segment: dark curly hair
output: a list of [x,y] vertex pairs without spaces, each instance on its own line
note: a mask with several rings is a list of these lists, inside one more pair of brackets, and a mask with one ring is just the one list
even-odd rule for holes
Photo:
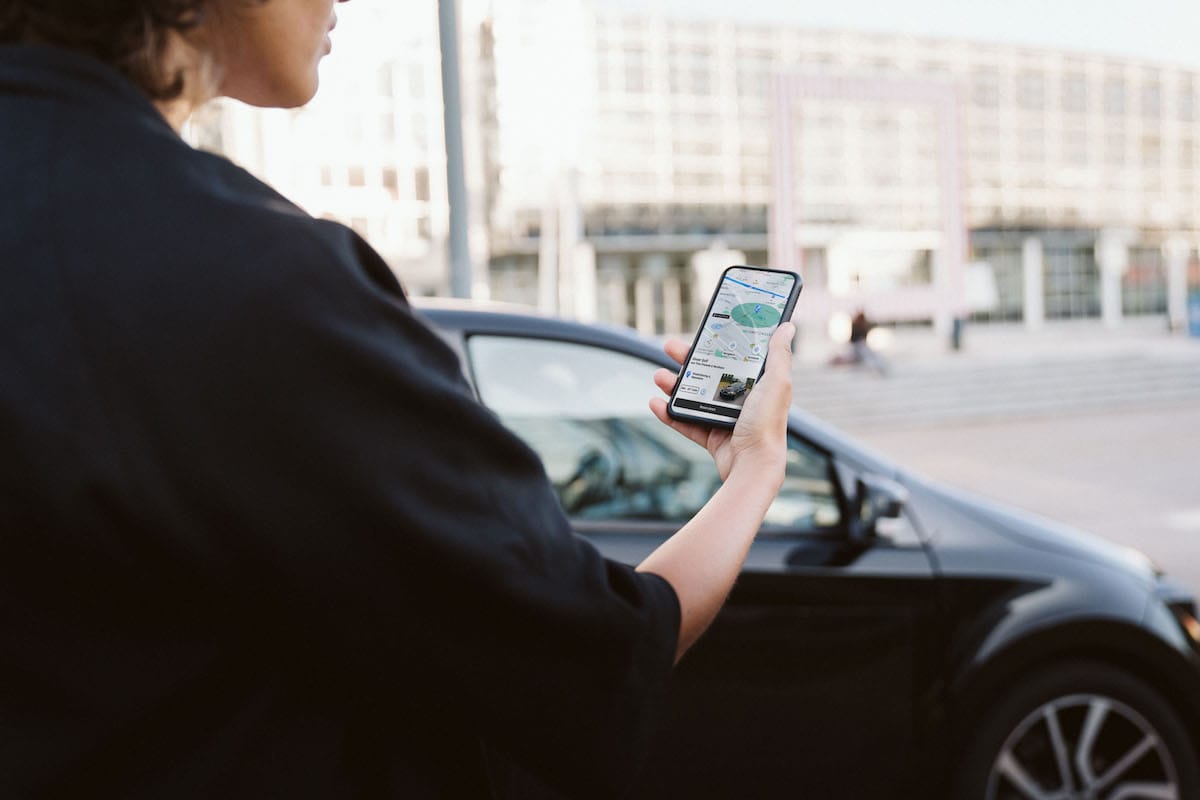
[[179,96],[184,90],[183,74],[165,74],[162,63],[170,31],[185,33],[199,25],[210,0],[0,0],[0,43],[38,43],[58,46],[92,56],[115,68],[134,82],[153,100],[169,100]]

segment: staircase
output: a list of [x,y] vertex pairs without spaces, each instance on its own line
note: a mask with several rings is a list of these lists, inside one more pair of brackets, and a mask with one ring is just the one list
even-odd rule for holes
[[889,429],[1023,417],[1141,409],[1187,404],[1200,405],[1200,342],[1175,342],[1169,347],[1087,347],[1050,352],[1044,347],[1027,348],[1024,352],[992,347],[981,353],[944,354],[934,357],[893,357],[888,378],[861,367],[829,367],[821,363],[799,363],[795,375],[795,403],[847,431]]

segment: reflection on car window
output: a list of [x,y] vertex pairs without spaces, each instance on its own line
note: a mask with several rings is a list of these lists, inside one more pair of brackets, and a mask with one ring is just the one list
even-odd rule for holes
[[[505,337],[475,336],[468,341],[468,354],[481,400],[540,455],[565,511],[575,519],[684,522],[694,515],[721,485],[708,453],[655,420],[646,404],[655,391],[651,377],[657,365],[639,358],[591,346],[556,341]],[[767,513],[766,524],[771,527],[813,529],[837,527],[840,517],[826,456],[797,439],[790,442],[784,488]]]
[[831,465],[827,455],[798,438],[789,437],[785,479],[777,498],[769,508],[764,520],[764,526],[822,530],[837,528],[841,523],[841,511],[834,488]]

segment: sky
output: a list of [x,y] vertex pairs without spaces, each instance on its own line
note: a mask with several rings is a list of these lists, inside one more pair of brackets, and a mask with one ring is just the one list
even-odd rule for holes
[[671,14],[757,21],[782,21],[817,27],[953,37],[1133,56],[1152,61],[1200,67],[1200,3],[1196,0],[740,0],[736,4],[726,0],[598,0],[606,5],[644,10],[656,6]]

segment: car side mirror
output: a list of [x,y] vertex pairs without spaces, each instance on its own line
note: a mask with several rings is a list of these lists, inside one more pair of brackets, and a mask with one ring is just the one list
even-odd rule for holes
[[899,518],[908,500],[909,492],[904,486],[893,480],[875,474],[867,474],[859,477],[857,481],[856,514],[852,524],[852,533],[855,539],[863,539],[875,537],[878,522],[883,519]]

